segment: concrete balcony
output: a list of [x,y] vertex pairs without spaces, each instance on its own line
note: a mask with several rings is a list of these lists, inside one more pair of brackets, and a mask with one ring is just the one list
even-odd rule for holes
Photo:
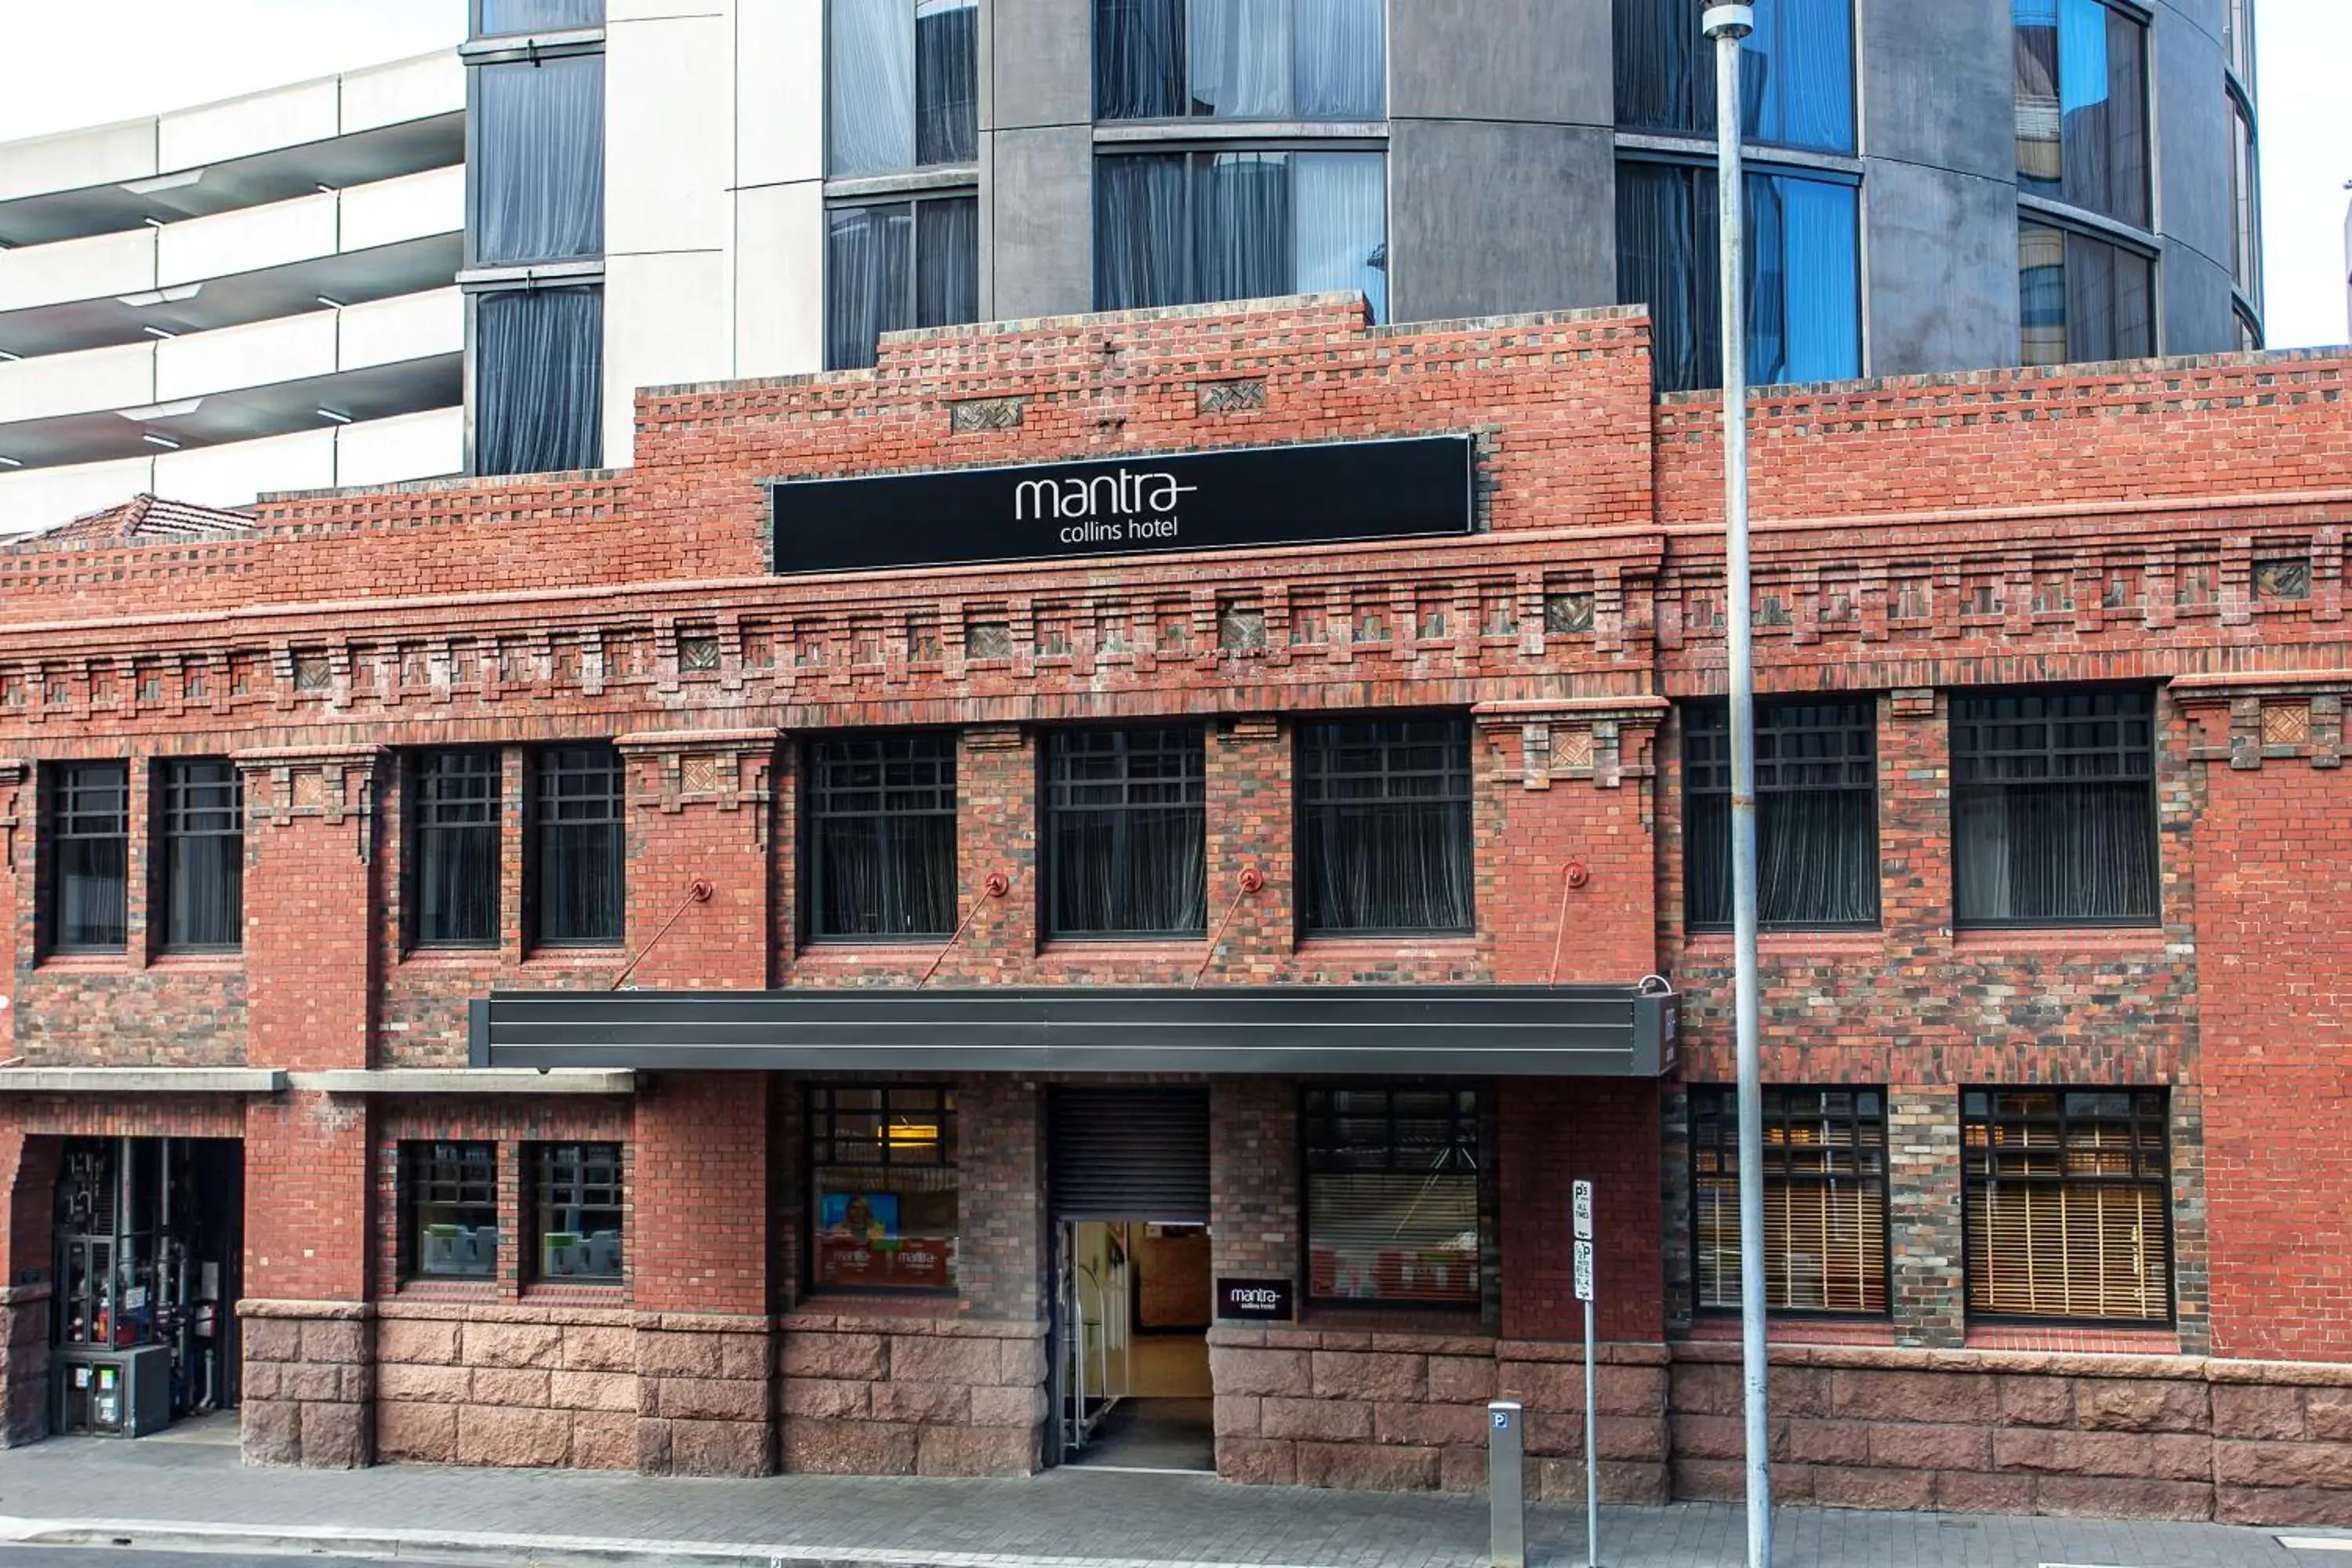
[[135,457],[157,448],[157,437],[191,448],[310,430],[341,416],[356,422],[457,404],[461,399],[464,306],[458,289],[445,288],[336,310],[313,308],[309,313],[186,336],[0,364],[0,456],[26,470]]
[[278,490],[381,485],[458,473],[463,464],[463,412],[455,405],[341,426],[324,426],[281,436],[135,458],[59,468],[0,472],[0,538],[63,522],[145,492],[216,506],[247,506],[261,494]]
[[0,352],[29,358],[145,340],[151,327],[176,334],[209,331],[317,308],[320,296],[349,305],[415,291],[455,278],[462,255],[466,182],[461,164],[154,227],[143,227],[0,253]]

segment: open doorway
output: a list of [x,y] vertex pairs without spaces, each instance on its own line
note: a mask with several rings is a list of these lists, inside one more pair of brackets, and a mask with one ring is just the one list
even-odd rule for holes
[[1067,1222],[1063,1227],[1063,1297],[1057,1315],[1063,1326],[1064,1463],[1108,1468],[1207,1471],[1214,1468],[1213,1407],[1206,1335],[1213,1306],[1207,1228],[1200,1225],[1129,1220]]
[[240,1294],[244,1174],[242,1143],[233,1139],[74,1137],[63,1141],[56,1194],[57,1292],[53,1321],[52,1429],[60,1434],[142,1436],[185,1417],[233,1408],[238,1401],[239,1368],[236,1305]]

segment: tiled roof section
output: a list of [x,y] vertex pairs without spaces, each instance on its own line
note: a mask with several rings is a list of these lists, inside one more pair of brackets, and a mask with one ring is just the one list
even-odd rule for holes
[[9,540],[0,540],[0,550],[14,552],[99,544],[140,543],[236,536],[251,532],[256,525],[250,513],[173,500],[144,492],[125,502],[76,518],[70,521]]

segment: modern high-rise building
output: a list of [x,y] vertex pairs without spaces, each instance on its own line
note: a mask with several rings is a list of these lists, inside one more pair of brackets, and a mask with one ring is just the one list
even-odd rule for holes
[[446,52],[140,120],[0,145],[0,535],[48,525],[149,492],[206,504],[246,505],[265,491],[383,483],[462,470],[463,314],[456,283],[464,225],[464,79]]

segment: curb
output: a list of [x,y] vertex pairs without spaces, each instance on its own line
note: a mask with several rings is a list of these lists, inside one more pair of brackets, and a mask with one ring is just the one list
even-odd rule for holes
[[[1012,1554],[777,1545],[632,1538],[256,1525],[118,1520],[0,1518],[0,1543],[208,1554],[240,1553],[256,1556],[340,1556],[501,1568],[1172,1568],[1170,1560],[1055,1557]],[[1175,1568],[1288,1568],[1279,1563],[1234,1564],[1186,1562]]]

